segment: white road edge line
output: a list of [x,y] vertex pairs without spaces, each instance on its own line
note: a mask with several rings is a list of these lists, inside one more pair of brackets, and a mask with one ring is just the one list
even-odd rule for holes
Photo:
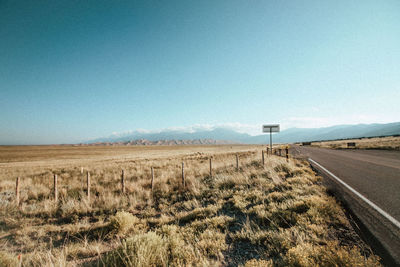
[[379,213],[396,226],[400,229],[400,222],[398,221],[390,215],[375,204],[369,200],[361,194],[344,182],[335,175],[318,163],[310,158],[308,158],[309,160],[310,161],[319,167],[327,173],[334,178],[352,192],[373,208]]

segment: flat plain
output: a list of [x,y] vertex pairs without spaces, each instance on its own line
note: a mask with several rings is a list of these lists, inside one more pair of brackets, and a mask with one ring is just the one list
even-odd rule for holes
[[[266,162],[262,163],[262,146],[232,145],[216,146],[139,146],[34,146],[0,147],[0,265],[16,266],[206,266],[380,266],[379,260],[355,232],[343,209],[321,184],[321,179],[310,168],[306,161],[263,155]],[[16,203],[16,177],[20,177],[20,203]],[[57,201],[55,194],[54,175],[57,175]]]

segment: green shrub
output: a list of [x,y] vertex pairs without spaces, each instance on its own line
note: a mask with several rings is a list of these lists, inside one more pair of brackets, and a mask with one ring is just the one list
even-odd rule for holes
[[18,266],[18,259],[17,257],[6,252],[0,251],[0,266],[3,267],[3,266],[6,267],[10,266],[10,267],[14,266]]
[[318,246],[308,243],[300,244],[288,250],[286,257],[288,266],[318,266],[316,265],[325,266],[341,266],[345,267],[362,266],[380,266],[378,257],[373,255],[368,258],[364,257],[356,247],[352,248],[344,246],[339,246],[337,242],[329,242],[326,246]]
[[105,266],[131,266],[136,267],[159,266],[168,266],[168,244],[166,240],[154,232],[146,232],[148,233],[136,235],[123,241],[120,247],[113,251],[107,254],[104,260]]
[[112,230],[116,231],[118,235],[124,235],[129,232],[129,230],[133,229],[135,225],[139,224],[140,220],[129,212],[121,211],[115,214],[115,215],[111,217],[110,222],[110,226]]
[[272,260],[268,260],[256,259],[252,259],[246,262],[244,267],[272,267],[273,265],[273,264]]
[[175,225],[165,225],[160,229],[156,232],[161,235],[167,241],[168,245],[169,263],[170,266],[208,266],[209,262],[207,258],[200,253],[196,246],[197,240],[193,231],[189,228],[183,227],[179,227]]
[[227,247],[226,242],[225,244],[226,235],[216,231],[212,231],[207,229],[199,236],[199,241],[197,245],[200,249],[203,255],[208,255],[206,256],[216,258],[220,259],[223,258],[221,251],[226,249]]

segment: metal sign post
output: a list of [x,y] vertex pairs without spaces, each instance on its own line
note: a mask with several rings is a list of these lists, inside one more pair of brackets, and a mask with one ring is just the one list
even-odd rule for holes
[[270,128],[270,145],[271,155],[272,153],[272,128]]
[[265,132],[269,132],[270,134],[270,145],[271,155],[272,153],[272,133],[275,132],[279,132],[280,130],[280,125],[278,124],[274,124],[270,125],[263,125],[262,129],[264,133]]

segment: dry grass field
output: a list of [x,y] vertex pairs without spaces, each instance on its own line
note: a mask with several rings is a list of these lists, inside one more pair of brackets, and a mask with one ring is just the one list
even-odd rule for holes
[[312,146],[327,148],[340,149],[347,149],[347,142],[355,142],[357,146],[349,148],[354,149],[373,149],[396,150],[400,150],[400,136],[395,137],[391,136],[392,137],[387,137],[365,138],[346,140],[329,141],[317,142],[312,142]]
[[[261,160],[261,146],[235,146],[126,147],[80,147],[56,146],[34,147],[0,147],[0,266],[221,266],[380,266],[379,260],[356,234],[339,204],[329,195],[307,163],[292,159],[288,162],[283,158],[276,156],[265,156],[265,166]],[[16,206],[15,183],[17,176],[21,176],[20,195],[20,205]],[[54,201],[53,174],[58,176],[58,202]],[[89,200],[87,194],[87,172],[90,173],[91,196]],[[122,193],[121,174],[124,169],[126,192]],[[154,182],[152,191],[150,167],[154,167]],[[182,183],[182,162],[184,162],[185,187]],[[212,175],[210,171],[209,159],[212,155]],[[236,154],[239,158],[239,169],[236,168]]]

